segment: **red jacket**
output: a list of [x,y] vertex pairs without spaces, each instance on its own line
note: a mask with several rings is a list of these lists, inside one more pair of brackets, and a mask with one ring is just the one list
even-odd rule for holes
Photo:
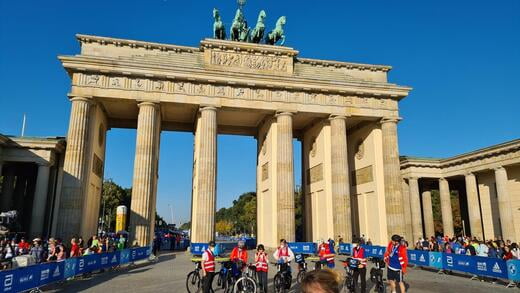
[[[400,261],[403,274],[406,273],[406,269],[408,265],[407,248],[403,245],[399,245],[398,252],[399,261]],[[384,255],[384,259],[385,263],[389,264],[389,256],[392,249],[393,245],[392,241],[390,241],[387,247],[386,251]]]
[[240,259],[243,263],[244,265],[247,264],[248,258],[247,251],[245,248],[240,250],[239,249],[238,247],[235,247],[232,251],[230,256],[230,260],[233,261],[237,259]]

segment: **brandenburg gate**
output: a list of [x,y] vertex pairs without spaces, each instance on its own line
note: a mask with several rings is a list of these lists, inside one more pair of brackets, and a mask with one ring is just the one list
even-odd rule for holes
[[[404,212],[397,135],[398,103],[412,89],[387,82],[388,66],[363,64],[303,58],[296,49],[287,47],[213,39],[202,40],[199,47],[193,47],[83,35],[76,35],[82,49],[79,55],[58,57],[72,80],[69,96],[71,110],[64,166],[63,188],[60,201],[56,235],[67,238],[77,234],[87,237],[96,233],[105,158],[106,132],[112,128],[136,128],[137,133],[130,214],[130,235],[141,245],[150,244],[153,236],[157,188],[160,139],[162,131],[189,131],[194,133],[191,241],[204,242],[214,238],[215,230],[217,158],[217,134],[253,135],[257,140],[257,192],[258,242],[270,247],[276,246],[280,237],[294,242],[295,235],[293,139],[301,140],[304,200],[305,238],[310,241],[341,235],[347,242],[356,232],[370,235],[374,243],[385,243],[389,234],[405,234]],[[160,180],[168,180],[166,173]]]

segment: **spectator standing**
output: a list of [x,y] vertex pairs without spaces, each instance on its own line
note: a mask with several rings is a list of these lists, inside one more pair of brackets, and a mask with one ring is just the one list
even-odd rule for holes
[[41,245],[41,239],[39,238],[35,238],[33,241],[33,246],[30,250],[29,254],[34,257],[36,263],[38,264],[44,261],[44,250],[42,246]]
[[70,257],[77,257],[81,256],[81,251],[76,238],[72,238],[71,241],[71,246]]
[[482,241],[481,241],[478,246],[476,251],[478,256],[480,256],[487,257],[488,255],[489,249],[487,245]]

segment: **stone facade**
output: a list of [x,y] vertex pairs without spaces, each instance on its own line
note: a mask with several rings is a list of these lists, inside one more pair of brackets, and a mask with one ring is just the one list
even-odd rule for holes
[[[450,193],[457,193],[462,213],[462,219],[465,224],[465,233],[480,239],[489,239],[500,238],[515,241],[520,240],[520,219],[520,140],[515,140],[445,159],[434,159],[407,157],[401,157],[401,173],[404,181],[403,185],[403,193],[409,192],[411,197],[418,197],[422,191],[422,204],[412,204],[411,222],[416,224],[411,226],[413,233],[406,236],[416,241],[418,237],[428,237],[434,234],[434,224],[432,212],[431,190],[439,189],[443,229],[442,234],[454,235],[453,210]],[[416,183],[420,188],[415,188]]]
[[[251,135],[258,139],[257,193],[258,197],[258,241],[273,248],[281,237],[290,241],[295,240],[293,139],[302,140],[303,150],[306,235],[307,240],[341,236],[348,240],[353,233],[370,235],[375,243],[384,243],[390,233],[403,233],[405,225],[398,220],[403,214],[397,147],[398,102],[412,89],[387,82],[389,66],[362,64],[302,58],[298,57],[299,52],[293,48],[208,39],[201,41],[199,48],[83,35],[77,35],[82,50],[79,55],[58,57],[72,80],[70,94],[73,109],[69,129],[71,153],[66,155],[65,163],[69,175],[63,197],[68,204],[59,209],[66,220],[72,211],[87,217],[95,212],[96,205],[74,206],[71,201],[87,203],[98,199],[97,178],[87,164],[95,155],[103,165],[104,160],[104,145],[97,142],[97,128],[103,128],[98,137],[104,137],[106,130],[112,128],[136,128],[138,132],[130,226],[130,231],[137,231],[148,224],[143,233],[134,233],[133,237],[141,244],[149,243],[153,224],[157,178],[155,162],[161,131],[191,131],[195,132],[192,203],[192,241],[210,241],[214,236],[216,161],[216,135],[221,134]],[[66,237],[75,229],[81,229],[82,234],[89,235],[92,227],[74,225],[67,227],[59,224],[58,235]],[[143,118],[143,103],[156,105],[153,116]],[[371,209],[380,213],[374,217],[365,217]],[[157,119],[157,128],[149,123]]]

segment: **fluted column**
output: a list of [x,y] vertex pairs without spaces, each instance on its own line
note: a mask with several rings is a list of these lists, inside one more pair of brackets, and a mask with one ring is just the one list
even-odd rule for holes
[[424,218],[425,236],[426,237],[428,238],[432,236],[435,236],[435,231],[433,215],[433,209],[432,204],[431,191],[427,190],[429,191],[424,191],[422,192],[423,214]]
[[88,167],[92,163],[87,160],[89,153],[89,141],[92,103],[92,99],[83,97],[74,97],[70,99],[72,101],[66,151],[63,168],[64,175],[57,227],[57,236],[66,239],[78,234],[84,237],[90,237],[90,235],[81,235],[86,231],[81,231],[81,222],[85,220],[82,215],[86,190],[86,180],[88,176]]
[[439,184],[440,200],[442,217],[443,227],[443,231],[444,235],[448,235],[449,237],[453,237],[455,233],[454,232],[453,219],[451,201],[450,190],[448,181],[444,178],[439,178]]
[[415,241],[413,234],[412,221],[411,209],[410,194],[409,184],[403,178],[402,183],[402,190],[404,209],[405,219],[404,217],[405,225],[405,239],[409,241]]
[[506,169],[503,167],[499,167],[495,169],[495,175],[498,203],[502,235],[503,240],[509,240],[514,241],[516,240],[515,233],[515,226],[511,204],[511,198],[507,188],[508,180]]
[[409,178],[410,196],[410,202],[412,219],[412,223],[413,239],[409,239],[415,241],[424,236],[423,235],[422,224],[421,207],[418,180],[417,178]]
[[334,236],[341,235],[346,242],[350,242],[352,233],[351,222],[351,214],[348,169],[347,141],[346,122],[346,116],[335,116],[330,118],[331,132],[331,162],[332,192],[333,208]]
[[197,123],[195,143],[195,166],[193,182],[192,215],[192,230],[191,232],[192,242],[207,242],[213,240],[215,236],[216,187],[217,149],[217,110],[213,107],[204,107],[200,109],[200,115]]
[[45,210],[47,201],[48,187],[50,169],[49,165],[45,164],[38,164],[38,171],[36,181],[36,186],[34,194],[34,198],[32,208],[30,231],[31,237],[43,237],[43,226],[45,215]]
[[405,231],[403,200],[401,190],[401,180],[397,133],[397,123],[400,119],[397,117],[390,117],[381,119],[382,140],[383,148],[384,180],[385,188],[386,217],[389,237],[394,234],[404,235]]
[[476,237],[479,239],[483,239],[483,233],[481,216],[480,209],[480,203],[477,191],[477,186],[476,177],[473,173],[469,173],[465,175],[466,192],[468,209],[471,234],[471,236]]
[[277,123],[277,177],[278,215],[278,239],[285,239],[290,242],[295,240],[295,221],[294,198],[294,183],[293,160],[293,148],[292,117],[292,113],[286,112],[281,112],[276,115]]
[[138,245],[142,246],[146,246],[150,245],[153,238],[155,218],[155,196],[157,180],[158,164],[158,147],[160,135],[160,125],[161,121],[159,104],[148,102],[140,102],[139,107],[135,155],[130,216],[130,223],[129,221],[131,242],[137,241]]

